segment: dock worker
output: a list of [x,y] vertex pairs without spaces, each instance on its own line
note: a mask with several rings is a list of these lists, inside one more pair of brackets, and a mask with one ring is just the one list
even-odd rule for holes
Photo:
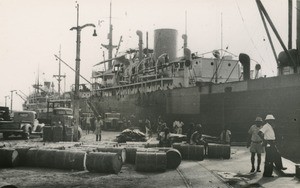
[[273,177],[272,172],[273,174],[273,165],[275,164],[277,169],[282,170],[286,170],[286,169],[282,164],[282,160],[278,150],[276,146],[276,136],[274,130],[275,124],[275,120],[274,115],[270,114],[268,115],[267,115],[265,119],[266,123],[259,131],[258,134],[263,141],[265,148],[266,152],[265,159],[265,164],[263,176],[266,177]]
[[261,172],[260,168],[261,160],[261,153],[265,152],[264,151],[264,148],[262,144],[263,140],[259,137],[258,133],[261,128],[263,124],[263,121],[261,117],[256,117],[254,125],[251,126],[248,132],[249,135],[247,144],[247,148],[251,147],[250,148],[251,156],[251,163],[252,167],[250,172],[254,172],[255,170],[255,155],[257,155],[257,166],[256,170],[257,172]]
[[95,122],[95,129],[96,141],[101,141],[101,129],[103,125],[103,120],[102,122],[101,116],[98,116],[96,121]]
[[203,145],[204,147],[204,154],[207,155],[207,151],[208,143],[203,139],[202,134],[203,133],[202,126],[201,124],[197,124],[195,128],[195,132],[191,135],[190,144],[193,145]]
[[170,131],[168,127],[166,126],[163,131],[163,132],[160,133],[159,140],[159,146],[162,147],[171,147]]
[[229,144],[230,146],[231,142],[231,131],[225,126],[223,130],[220,135],[220,142],[223,144]]

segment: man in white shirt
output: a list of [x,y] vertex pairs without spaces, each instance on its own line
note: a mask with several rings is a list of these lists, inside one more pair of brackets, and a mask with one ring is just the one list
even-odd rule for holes
[[273,166],[274,162],[279,170],[285,170],[286,168],[282,166],[281,156],[280,155],[276,146],[276,136],[273,128],[275,125],[275,119],[273,115],[269,114],[270,115],[267,115],[265,120],[266,124],[262,127],[258,133],[258,134],[263,141],[265,146],[266,151],[265,160],[265,166],[263,176],[266,177],[274,177],[272,176],[273,170]]

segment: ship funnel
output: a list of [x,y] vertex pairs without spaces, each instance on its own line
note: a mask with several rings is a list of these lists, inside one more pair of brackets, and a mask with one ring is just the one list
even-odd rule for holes
[[139,37],[139,60],[140,62],[143,58],[143,35],[141,31],[139,30],[137,30],[136,33]]
[[178,34],[177,30],[173,29],[158,29],[154,30],[154,56],[156,60],[163,54],[165,53],[168,54],[169,58],[170,61],[174,61],[176,59],[177,55],[177,34]]
[[250,78],[250,58],[247,54],[241,53],[239,55],[239,60],[241,63],[243,67],[243,76],[244,80],[249,80]]

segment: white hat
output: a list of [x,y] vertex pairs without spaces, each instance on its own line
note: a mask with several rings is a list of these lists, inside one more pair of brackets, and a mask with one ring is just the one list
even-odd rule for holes
[[272,114],[268,114],[265,119],[266,120],[275,120],[274,116]]

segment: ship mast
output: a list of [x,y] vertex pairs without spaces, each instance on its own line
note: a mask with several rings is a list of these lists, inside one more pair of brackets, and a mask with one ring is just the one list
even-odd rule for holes
[[[113,48],[114,48],[118,47],[112,44],[112,37],[113,37],[112,35],[113,27],[111,23],[112,6],[112,5],[111,1],[110,4],[110,9],[109,24],[109,33],[108,35],[109,43],[108,45],[100,44],[108,50],[108,59],[112,59],[112,54]],[[112,61],[109,61],[108,64],[108,69],[111,69],[112,67]]]
[[58,93],[60,97],[61,91],[61,84],[59,83],[63,80],[60,78],[65,78],[65,75],[61,75],[61,46],[60,44],[59,55],[59,70],[58,75],[53,75],[53,77],[55,77],[57,79],[58,83]]

